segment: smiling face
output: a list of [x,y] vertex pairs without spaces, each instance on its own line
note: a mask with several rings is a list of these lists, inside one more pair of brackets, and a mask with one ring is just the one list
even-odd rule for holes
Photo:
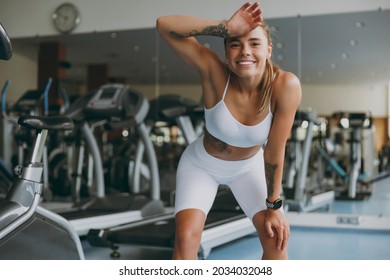
[[228,65],[230,70],[240,77],[249,77],[259,75],[261,76],[264,71],[267,58],[270,58],[272,50],[272,43],[270,42],[268,32],[262,27],[258,27],[245,35],[238,37],[227,39],[225,45],[225,53]]

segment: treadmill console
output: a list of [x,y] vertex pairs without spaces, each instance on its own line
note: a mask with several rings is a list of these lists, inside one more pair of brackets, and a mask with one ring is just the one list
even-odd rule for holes
[[309,111],[298,111],[296,112],[293,124],[293,127],[296,128],[302,126],[302,123],[306,121],[307,122],[312,122],[316,125],[320,125],[320,121],[316,116],[315,112],[311,110],[307,110]]
[[141,93],[132,89],[127,84],[117,84],[107,84],[100,87],[92,96],[85,106],[84,111],[85,118],[91,120],[102,120],[107,119],[113,121],[127,121],[131,120],[138,124],[143,122],[149,110],[149,103],[146,97]]
[[122,100],[123,96],[128,90],[128,86],[120,84],[108,84],[103,86],[97,91],[86,105],[85,110],[89,117],[95,116],[96,117],[102,118],[119,117],[123,115],[123,107]]
[[338,126],[341,128],[346,129],[350,128],[354,129],[364,128],[371,128],[372,126],[372,122],[373,122],[371,114],[367,112],[337,112],[333,114],[333,116],[338,122]]
[[21,114],[34,114],[31,112],[38,112],[40,104],[41,99],[43,96],[42,92],[37,90],[29,90],[20,97],[11,108],[12,111],[18,112]]

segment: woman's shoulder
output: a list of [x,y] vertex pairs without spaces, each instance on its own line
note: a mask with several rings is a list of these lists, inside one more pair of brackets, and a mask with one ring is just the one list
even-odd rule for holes
[[274,81],[273,90],[273,100],[277,102],[281,102],[290,100],[295,99],[301,99],[302,92],[301,85],[299,78],[295,74],[291,72],[279,69],[276,74]]
[[275,72],[275,78],[274,80],[275,86],[283,87],[288,86],[300,86],[300,82],[299,79],[294,73],[280,69],[277,69]]

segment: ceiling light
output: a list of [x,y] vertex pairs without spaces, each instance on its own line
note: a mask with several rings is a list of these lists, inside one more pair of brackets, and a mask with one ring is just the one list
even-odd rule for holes
[[336,63],[331,63],[330,66],[331,69],[336,69],[337,67]]
[[117,37],[117,33],[113,32],[110,34],[110,36],[113,40],[114,39]]
[[277,56],[277,60],[280,61],[284,60],[284,56],[282,54],[278,54]]
[[279,43],[276,44],[276,46],[278,49],[282,49],[283,48],[283,44],[279,42]]
[[365,26],[364,22],[356,22],[355,24],[356,28],[363,28]]
[[350,40],[350,43],[349,41],[350,46],[355,46],[359,43],[355,40]]
[[322,77],[324,74],[325,73],[321,70],[320,70],[317,72],[318,76]]
[[140,49],[141,49],[139,45],[135,45],[133,48],[133,51],[136,52],[140,51]]
[[343,59],[348,59],[349,58],[349,54],[347,53],[342,53],[341,56]]

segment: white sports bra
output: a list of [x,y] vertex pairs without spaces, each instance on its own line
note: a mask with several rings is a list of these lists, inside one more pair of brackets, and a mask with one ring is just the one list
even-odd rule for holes
[[261,144],[262,146],[267,141],[273,117],[270,105],[269,106],[269,112],[265,119],[256,125],[250,126],[245,125],[236,120],[230,112],[225,103],[224,100],[230,80],[230,73],[225,87],[222,99],[213,107],[209,109],[205,108],[205,125],[209,133],[216,138],[232,146],[239,147],[250,147]]

